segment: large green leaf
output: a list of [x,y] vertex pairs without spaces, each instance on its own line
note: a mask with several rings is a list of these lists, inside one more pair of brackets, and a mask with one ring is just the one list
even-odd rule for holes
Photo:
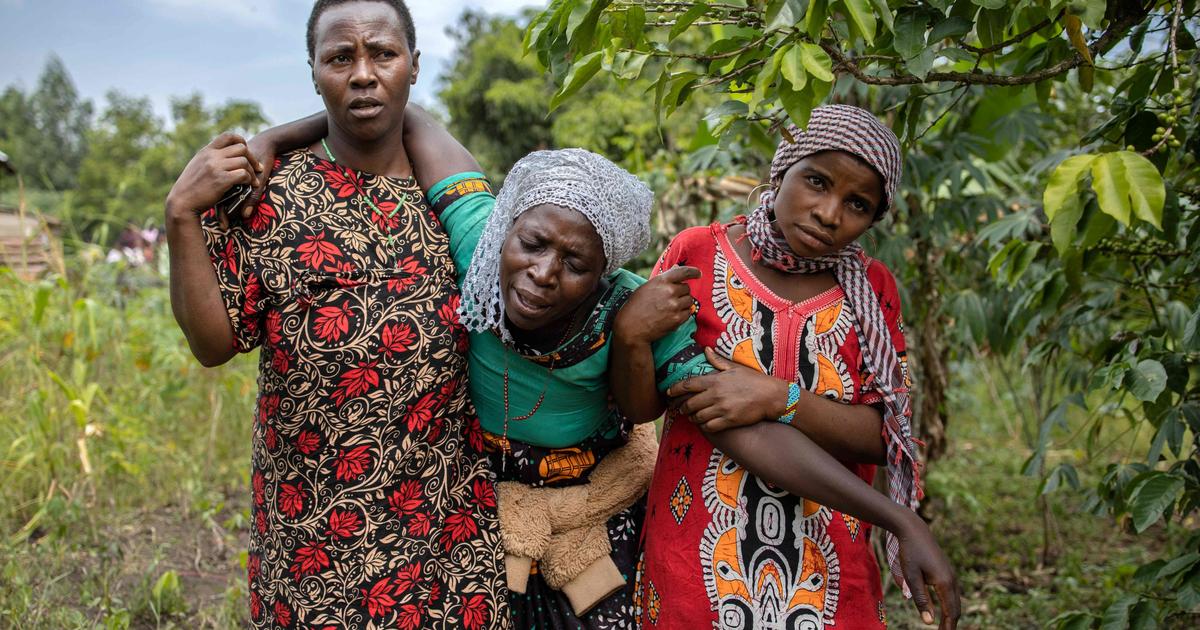
[[824,82],[832,82],[834,78],[832,71],[832,61],[829,55],[818,45],[806,42],[802,42],[799,46],[801,53],[801,59],[806,70],[815,78]]
[[926,47],[926,33],[927,15],[912,9],[900,13],[895,22],[894,48],[906,60],[916,56]]
[[1083,210],[1079,197],[1079,181],[1095,159],[1096,155],[1084,154],[1069,158],[1061,163],[1052,174],[1043,195],[1044,210],[1051,223],[1051,238],[1060,255],[1068,251],[1073,240],[1076,226]]
[[802,47],[798,46],[788,46],[776,53],[783,56],[780,68],[782,75],[791,85],[792,89],[796,91],[803,90],[807,82],[807,73],[804,66]]
[[1093,184],[1101,210],[1127,226],[1130,222],[1131,214],[1161,229],[1163,207],[1165,200],[1165,188],[1161,176],[1153,165],[1144,157],[1131,151],[1118,151],[1100,156],[1092,165]]
[[1129,391],[1139,400],[1145,402],[1154,402],[1165,389],[1167,384],[1167,376],[1164,366],[1158,361],[1151,359],[1141,361],[1129,371],[1127,378],[1129,385]]
[[1140,484],[1134,497],[1131,513],[1135,530],[1140,533],[1159,520],[1168,507],[1173,505],[1183,491],[1185,484],[1185,480],[1176,476],[1161,472],[1154,472]]
[[874,44],[877,22],[870,0],[841,0],[846,10],[852,24],[869,46]]
[[573,64],[563,84],[563,88],[550,100],[549,108],[552,112],[566,99],[583,87],[597,72],[601,66],[603,51],[595,51],[581,58]]
[[793,26],[803,18],[808,4],[807,0],[772,0],[767,4],[766,19],[766,30],[776,30]]

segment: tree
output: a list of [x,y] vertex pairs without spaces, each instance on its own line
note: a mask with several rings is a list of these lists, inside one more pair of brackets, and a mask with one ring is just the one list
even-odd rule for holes
[[[1035,377],[1013,390],[1029,396],[1025,433],[1033,452],[1025,470],[1043,478],[1043,495],[1080,484],[1071,460],[1049,455],[1058,440],[1112,465],[1090,492],[1089,507],[1140,532],[1165,518],[1193,518],[1200,506],[1200,388],[1195,377],[1200,351],[1200,175],[1194,165],[1198,149],[1195,31],[1200,14],[1195,2],[930,0],[895,4],[876,0],[723,0],[719,2],[555,0],[530,23],[525,40],[560,88],[554,102],[567,104],[596,77],[650,78],[656,111],[665,118],[700,95],[718,99],[708,110],[711,133],[724,143],[779,129],[787,119],[803,125],[814,106],[833,100],[862,104],[884,115],[906,145],[906,174],[895,222],[887,227],[878,254],[905,271],[909,322],[918,322],[919,369],[936,391],[921,400],[920,430],[936,453],[945,431],[937,387],[949,353],[977,351],[1005,371],[1015,367]],[[1200,606],[1200,536],[1193,537],[1179,554],[1143,566],[1131,592],[1118,596],[1104,611],[1106,628],[1173,619]],[[1124,422],[1124,436],[1153,435],[1143,455],[1117,455],[1098,436]],[[1100,619],[1088,611],[1060,617],[1062,627],[1090,627]]]
[[90,101],[80,99],[74,84],[61,60],[53,54],[48,60],[34,91],[27,95],[10,85],[0,97],[0,147],[6,150],[30,185],[51,190],[63,191],[73,186],[86,149],[86,133],[91,124],[93,109]]

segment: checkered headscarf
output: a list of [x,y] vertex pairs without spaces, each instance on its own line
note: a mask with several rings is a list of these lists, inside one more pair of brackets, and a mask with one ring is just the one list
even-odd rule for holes
[[[754,259],[767,266],[789,273],[810,273],[832,271],[853,309],[856,330],[873,383],[884,399],[885,409],[883,428],[886,442],[889,494],[895,502],[915,510],[922,495],[917,454],[910,431],[911,403],[904,371],[876,296],[866,276],[867,257],[856,242],[829,256],[808,258],[795,255],[774,221],[775,192],[788,168],[805,157],[821,151],[836,150],[854,155],[869,164],[884,180],[884,209],[893,202],[901,172],[900,146],[896,136],[873,115],[860,108],[843,105],[830,105],[815,109],[805,130],[792,126],[788,130],[796,142],[781,141],[770,166],[772,188],[760,195],[760,204],[747,219],[746,227]],[[899,563],[899,543],[889,531],[887,538],[887,555],[892,574],[908,596],[910,592],[904,581]]]

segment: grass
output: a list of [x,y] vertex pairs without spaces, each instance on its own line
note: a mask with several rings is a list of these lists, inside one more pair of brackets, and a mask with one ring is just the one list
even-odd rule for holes
[[[70,277],[25,283],[0,270],[0,628],[226,628],[244,625],[247,610],[244,563],[248,518],[249,431],[255,388],[255,359],[246,356],[216,371],[200,368],[190,356],[172,318],[162,269],[129,270],[99,263],[99,252],[85,250],[69,264]],[[1077,608],[1101,609],[1131,578],[1137,566],[1170,546],[1179,533],[1159,526],[1138,537],[1123,533],[1110,519],[1081,512],[1082,498],[1063,490],[1052,496],[1052,561],[1042,563],[1042,513],[1035,499],[1039,481],[1020,475],[1028,452],[992,404],[981,404],[966,381],[953,383],[949,454],[929,468],[926,512],[962,580],[965,599],[962,628],[1039,627],[1061,612]],[[919,627],[913,608],[891,588],[888,611],[893,628]],[[1084,487],[1097,468],[1082,467]],[[959,370],[960,381],[969,380],[969,370]]]

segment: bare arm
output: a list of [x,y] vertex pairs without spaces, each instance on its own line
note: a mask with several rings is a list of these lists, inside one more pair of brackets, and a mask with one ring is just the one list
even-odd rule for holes
[[[672,397],[689,397],[678,405],[679,411],[711,433],[734,427],[763,422],[773,422],[785,413],[788,396],[788,382],[731,362],[706,349],[706,356],[718,372],[679,383],[666,392]],[[824,450],[842,461],[876,464],[885,464],[886,448],[882,435],[882,418],[880,412],[870,405],[848,405],[819,396],[807,390],[802,390],[796,412],[791,422],[793,428],[798,429]]]
[[657,387],[656,365],[651,344],[674,330],[690,316],[693,302],[686,281],[700,276],[699,270],[692,267],[675,267],[656,276],[637,289],[621,309],[614,321],[612,347],[609,362],[610,390],[623,414],[633,422],[646,422],[658,418],[665,409],[665,402]]
[[437,183],[452,175],[465,172],[481,172],[482,168],[469,151],[451,134],[423,109],[418,106],[410,104],[405,109],[404,136],[404,144],[420,187],[427,192]]
[[172,311],[187,340],[193,354],[204,366],[211,367],[225,363],[236,354],[233,329],[221,295],[200,222],[200,214],[214,205],[229,188],[239,184],[254,185],[256,169],[244,139],[232,134],[223,134],[201,150],[189,163],[172,188],[166,200],[166,228],[169,248],[170,270],[170,291]]
[[776,423],[761,423],[705,434],[713,445],[755,476],[789,492],[884,528],[896,536],[901,545],[902,569],[914,597],[914,602],[928,624],[933,620],[930,591],[936,592],[941,606],[941,629],[955,628],[960,612],[959,586],[953,569],[924,522],[912,511],[897,504],[868,485],[802,433]]

